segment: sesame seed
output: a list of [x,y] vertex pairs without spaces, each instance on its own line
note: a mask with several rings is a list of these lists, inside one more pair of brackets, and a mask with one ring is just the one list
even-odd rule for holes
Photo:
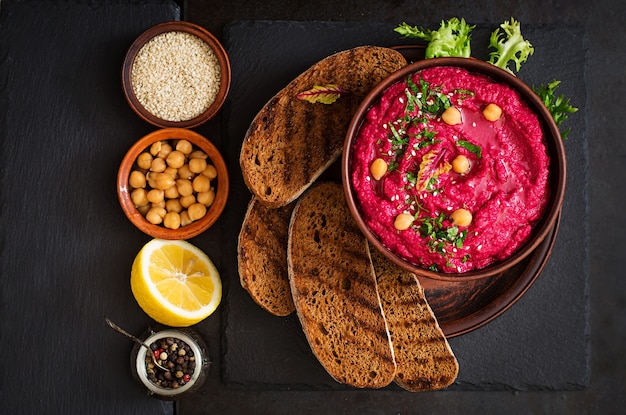
[[174,31],[160,34],[151,39],[139,51],[132,66],[131,81],[134,92],[138,100],[145,109],[156,117],[169,121],[184,121],[197,117],[209,108],[216,98],[220,87],[221,72],[218,59],[210,46],[197,36],[184,32]]

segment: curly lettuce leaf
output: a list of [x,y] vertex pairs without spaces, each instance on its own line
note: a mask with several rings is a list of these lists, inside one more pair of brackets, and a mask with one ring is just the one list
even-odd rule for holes
[[515,64],[516,71],[519,72],[522,63],[526,61],[528,57],[534,53],[534,49],[529,41],[524,39],[521,32],[521,24],[512,17],[510,21],[506,21],[497,29],[491,34],[489,47],[496,49],[490,53],[488,62],[513,74],[514,73],[508,66],[511,61]]
[[430,30],[417,26],[411,26],[404,22],[393,30],[407,38],[417,38],[425,40],[428,42],[425,52],[425,58],[442,57],[469,57],[471,53],[471,31],[476,27],[467,24],[464,19],[452,18],[447,21],[442,21],[438,30]]
[[[556,90],[560,84],[559,80],[554,80],[547,84],[542,84],[538,87],[533,86],[532,89],[540,98],[551,114],[557,126],[559,126],[567,119],[569,115],[578,111],[578,108],[574,107],[569,104],[569,98],[566,98],[562,95],[556,96]],[[569,128],[565,130],[561,130],[561,135],[562,139],[566,140],[570,130]]]

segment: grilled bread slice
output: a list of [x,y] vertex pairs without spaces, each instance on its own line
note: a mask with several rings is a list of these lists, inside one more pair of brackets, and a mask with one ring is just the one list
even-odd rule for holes
[[375,249],[371,249],[370,254],[376,275],[380,298],[390,332],[397,366],[397,371],[394,382],[408,391],[421,391],[441,389],[451,385],[457,377],[459,368],[457,361],[425,297],[424,291],[415,275],[399,267]]
[[359,388],[381,388],[391,383],[395,377],[396,368],[388,331],[378,295],[373,267],[368,254],[366,240],[353,220],[344,197],[342,186],[336,183],[318,182],[302,195],[294,209],[289,229],[288,258],[289,279],[296,310],[304,332],[313,352],[324,368],[336,381]]
[[[240,163],[245,183],[254,196],[262,203],[272,207],[283,206],[295,200],[340,155],[349,124],[360,103],[370,90],[389,75],[407,64],[405,58],[397,51],[387,48],[371,46],[362,46],[334,54],[315,64],[292,81],[267,102],[253,120],[245,135],[240,154]],[[328,84],[334,84],[349,92],[331,104],[312,103],[296,98],[299,93]]]
[[295,309],[290,289],[287,268],[287,250],[288,228],[294,203],[275,209],[269,209],[253,197],[249,203],[238,238],[238,268],[241,284],[255,302],[264,309],[274,315],[283,316],[291,314]]

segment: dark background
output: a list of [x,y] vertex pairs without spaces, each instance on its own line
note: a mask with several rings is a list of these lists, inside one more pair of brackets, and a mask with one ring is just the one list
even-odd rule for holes
[[[626,339],[626,286],[623,275],[626,250],[625,226],[621,218],[625,187],[622,166],[626,160],[623,126],[626,85],[626,25],[626,3],[603,0],[597,2],[579,1],[432,1],[275,1],[265,2],[245,1],[231,4],[228,0],[207,2],[188,0],[183,2],[184,18],[218,32],[233,20],[378,21],[395,24],[399,22],[436,22],[455,16],[462,17],[473,24],[500,22],[512,16],[525,24],[550,25],[581,25],[586,32],[585,80],[587,88],[586,117],[589,158],[590,300],[591,351],[591,373],[588,387],[580,391],[470,392],[449,392],[424,394],[418,398],[404,395],[384,396],[391,401],[388,406],[381,405],[375,394],[337,394],[320,397],[318,393],[247,393],[236,395],[238,399],[255,402],[246,407],[259,406],[261,413],[290,413],[295,401],[300,408],[313,408],[306,413],[462,413],[612,414],[623,413],[626,402],[626,358],[624,354]],[[181,403],[181,408],[189,409],[197,402]],[[572,239],[571,244],[586,243]]]
[[[624,275],[626,244],[623,224],[625,147],[624,140],[626,41],[626,4],[609,1],[444,1],[430,2],[408,1],[178,1],[36,1],[0,0],[0,145],[0,349],[3,364],[0,382],[0,414],[82,413],[118,414],[294,414],[454,414],[458,413],[565,414],[624,414],[626,390],[626,285]],[[428,24],[455,16],[464,17],[468,22],[493,26],[513,16],[524,24],[581,27],[585,33],[582,70],[587,90],[583,104],[588,160],[588,210],[579,224],[589,230],[589,239],[567,241],[572,247],[588,243],[590,351],[590,371],[586,386],[502,389],[495,391],[446,391],[412,394],[395,391],[332,391],[226,387],[219,354],[228,347],[221,338],[223,309],[197,327],[207,339],[214,365],[203,391],[175,404],[148,397],[130,376],[128,360],[132,343],[104,326],[104,314],[137,335],[147,328],[149,321],[137,307],[128,288],[128,270],[139,247],[150,239],[129,227],[117,204],[114,183],[117,165],[133,140],[154,129],[138,120],[123,100],[118,76],[125,49],[139,33],[156,22],[178,18],[202,25],[222,39],[233,21],[363,22]],[[238,231],[222,221],[201,240],[201,247],[218,260],[222,251],[220,233]],[[224,127],[219,118],[197,130],[219,143]],[[554,318],[555,330],[568,318]],[[559,56],[558,44],[552,48],[554,55]],[[252,362],[265,356],[249,356]]]

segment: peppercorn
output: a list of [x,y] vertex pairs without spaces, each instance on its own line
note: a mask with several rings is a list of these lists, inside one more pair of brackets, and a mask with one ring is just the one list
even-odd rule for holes
[[[184,385],[190,381],[195,371],[196,365],[194,354],[190,346],[180,339],[170,337],[163,339],[159,339],[150,345],[150,351],[147,351],[145,359],[147,376],[150,382],[160,387],[170,389],[175,389]],[[166,372],[153,364],[151,356],[147,353],[152,353],[160,362],[158,363],[170,370]]]

